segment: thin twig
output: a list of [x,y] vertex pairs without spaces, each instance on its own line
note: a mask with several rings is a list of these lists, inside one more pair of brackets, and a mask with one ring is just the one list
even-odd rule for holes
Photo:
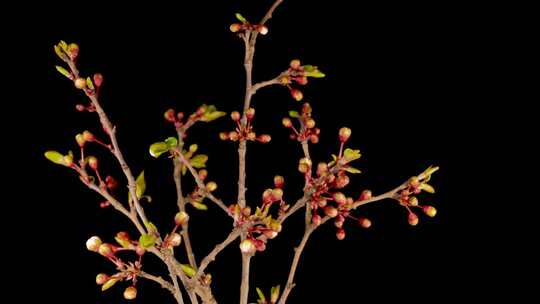
[[242,229],[238,228],[233,229],[226,239],[222,242],[215,246],[215,248],[202,260],[199,268],[197,272],[194,276],[194,280],[198,280],[204,273],[205,270],[211,262],[213,262],[219,253],[223,250],[231,243],[237,239],[240,235]]

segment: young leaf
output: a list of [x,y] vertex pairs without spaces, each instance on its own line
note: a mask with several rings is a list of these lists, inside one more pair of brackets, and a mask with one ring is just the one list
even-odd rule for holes
[[128,240],[117,237],[115,237],[115,239],[119,245],[120,244],[123,248],[129,248],[131,244]]
[[110,278],[107,282],[103,284],[101,290],[104,291],[110,288],[118,282],[120,280],[117,278]]
[[61,49],[59,45],[55,45],[54,48],[55,52],[60,59],[62,59],[62,60],[67,62],[68,61],[68,57],[67,56]]
[[139,241],[140,246],[144,248],[145,249],[147,249],[155,245],[156,239],[156,237],[152,234],[144,234],[140,236]]
[[299,117],[299,113],[296,111],[289,111],[289,116],[293,118],[297,118]]
[[209,122],[217,119],[226,115],[226,112],[220,111],[211,111],[213,112],[208,112],[204,114],[201,120],[207,122]]
[[44,154],[47,159],[56,164],[61,165],[65,165],[64,155],[56,151],[48,151]]
[[86,85],[89,89],[93,90],[95,89],[91,78],[89,77],[87,77],[86,81]]
[[419,187],[420,189],[425,191],[429,193],[435,193],[435,188],[430,185],[426,183],[423,183],[419,185]]
[[235,16],[239,21],[243,23],[247,23],[248,22],[246,18],[243,17],[240,13],[236,13]]
[[58,45],[65,53],[68,53],[68,46],[66,42],[62,40],[61,40]]
[[259,301],[260,300],[264,302],[266,301],[266,299],[263,292],[262,292],[260,288],[259,289],[257,286],[256,291],[259,297]]
[[196,270],[188,264],[180,264],[180,266],[183,272],[190,278],[191,278],[196,274]]
[[198,154],[200,155],[195,155],[195,156],[191,158],[190,162],[193,167],[196,168],[204,168],[206,163],[208,159],[208,156],[203,154]]
[[346,162],[350,162],[360,158],[361,157],[360,150],[355,150],[348,148],[344,150],[344,159]]
[[310,65],[305,65],[303,66],[302,67],[304,72],[308,72],[307,73],[315,71],[317,68],[316,66]]
[[55,67],[57,71],[61,73],[62,75],[66,76],[66,77],[71,79],[72,77],[71,73],[64,68],[60,66],[56,65]]
[[158,231],[157,227],[151,222],[148,221],[144,223],[145,227],[151,232],[153,232],[157,233]]
[[358,169],[348,166],[349,167],[344,168],[344,170],[348,172],[354,174],[358,174],[362,172]]
[[309,77],[318,78],[322,78],[326,75],[317,69],[314,70],[309,72],[304,73],[305,76]]
[[280,285],[278,285],[273,287],[272,286],[271,291],[270,302],[272,303],[276,303],[279,297],[280,291]]
[[197,209],[198,210],[199,210],[203,211],[208,210],[208,206],[202,203],[198,202],[192,202],[193,207]]
[[170,137],[166,139],[165,142],[168,146],[170,149],[175,148],[176,148],[178,144],[178,140],[174,137]]
[[160,156],[162,154],[169,151],[169,147],[167,143],[163,142],[159,142],[152,144],[149,149],[150,155],[156,158]]
[[142,171],[139,175],[136,180],[136,195],[139,200],[144,194],[146,189],[146,185],[144,171]]

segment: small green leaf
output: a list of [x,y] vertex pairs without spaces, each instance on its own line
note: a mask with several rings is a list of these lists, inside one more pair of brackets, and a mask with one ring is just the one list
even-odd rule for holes
[[299,113],[296,111],[289,111],[289,116],[293,118],[297,118],[299,117]]
[[305,65],[303,66],[302,67],[304,72],[312,72],[317,69],[317,67],[312,65]]
[[107,282],[103,284],[101,290],[104,291],[110,288],[116,284],[119,280],[118,278],[110,278]]
[[170,149],[175,148],[177,147],[178,143],[178,142],[177,138],[174,137],[170,137],[166,139],[165,142],[168,146]]
[[203,154],[198,154],[200,155],[196,155],[190,159],[190,161],[191,165],[195,168],[204,168],[206,163],[208,159],[208,156]]
[[131,247],[131,243],[128,240],[117,237],[115,237],[115,239],[119,245],[120,244],[123,248],[129,248]]
[[72,77],[71,73],[67,70],[64,68],[60,66],[56,65],[55,67],[57,71],[61,73],[62,75],[66,76],[66,77],[71,79]]
[[261,289],[257,287],[256,290],[257,293],[259,297],[259,300],[264,301],[262,302],[266,301],[266,299],[264,295],[264,294]]
[[435,193],[435,191],[434,187],[426,183],[423,183],[419,185],[419,187],[420,189],[429,193]]
[[188,264],[180,264],[180,266],[183,272],[190,278],[191,278],[196,274],[196,270]]
[[47,159],[56,164],[61,165],[66,165],[64,158],[64,155],[56,151],[48,151],[44,154]]
[[136,180],[136,195],[139,200],[144,194],[146,189],[146,185],[144,171],[142,171],[139,175]]
[[360,150],[355,150],[348,148],[344,150],[344,159],[346,162],[350,162],[360,158],[361,157]]
[[156,142],[150,146],[149,151],[152,156],[156,158],[160,156],[162,154],[169,151],[169,147],[167,143],[163,142]]
[[247,23],[248,22],[246,18],[243,17],[240,13],[236,13],[235,16],[239,21],[243,23]]
[[58,57],[64,61],[68,61],[68,57],[67,56],[62,50],[59,45],[55,45],[54,47],[55,53],[56,53]]
[[192,202],[193,207],[197,209],[198,210],[199,210],[203,211],[208,210],[208,206],[202,203],[198,202]]
[[68,51],[68,46],[66,42],[62,40],[61,40],[58,45],[66,54]]
[[156,241],[156,238],[154,234],[144,234],[140,236],[139,241],[140,246],[144,248],[145,249],[147,249],[154,246]]
[[270,302],[272,303],[276,303],[279,297],[280,291],[280,285],[278,285],[271,288],[271,296]]
[[357,174],[361,173],[361,170],[348,166],[349,167],[344,168],[344,170],[348,172],[353,174]]
[[204,114],[201,120],[207,122],[209,122],[217,119],[226,115],[226,112],[220,111],[211,111],[213,112],[208,112]]
[[94,90],[95,89],[91,78],[89,77],[87,77],[86,82],[87,87],[92,90]]
[[182,166],[181,172],[182,170],[182,175],[185,175],[187,172],[187,167],[186,166]]
[[305,76],[309,77],[318,78],[322,78],[326,75],[317,69],[313,70],[314,71],[304,73]]
[[214,106],[216,105],[208,105],[210,106],[206,106],[205,111],[205,113],[210,113],[215,111],[218,109]]
[[157,233],[158,231],[157,227],[151,222],[148,221],[144,223],[145,227],[151,232]]
[[439,167],[437,166],[433,167],[435,166],[429,166],[423,173],[423,175],[427,177],[428,176],[432,175],[435,172],[439,170]]

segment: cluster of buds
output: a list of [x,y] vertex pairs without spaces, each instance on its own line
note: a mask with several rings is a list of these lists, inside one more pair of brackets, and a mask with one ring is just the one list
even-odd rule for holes
[[164,112],[164,117],[166,121],[174,125],[176,129],[182,128],[186,129],[188,128],[197,122],[209,122],[219,118],[227,114],[221,111],[218,111],[214,105],[209,105],[203,104],[193,113],[186,118],[183,112],[177,112],[173,109],[169,109]]
[[240,35],[242,35],[247,32],[251,33],[252,32],[256,32],[261,34],[262,35],[266,35],[268,32],[268,27],[264,25],[260,24],[252,24],[248,22],[246,18],[244,18],[241,14],[237,13],[236,17],[240,23],[235,23],[231,24],[229,28],[231,32],[236,33]]
[[[199,210],[206,210],[208,209],[207,205],[202,202],[206,196],[210,193],[214,192],[218,187],[217,183],[213,181],[209,181],[204,184],[204,188],[202,188],[197,185],[194,189],[189,195],[189,201],[191,205],[195,208]],[[208,170],[202,169],[198,171],[198,178],[204,183],[208,175]]]
[[325,76],[316,66],[310,65],[301,65],[300,60],[294,58],[289,65],[289,69],[282,74],[279,79],[279,82],[283,85],[287,86],[291,95],[295,100],[300,101],[302,100],[304,96],[301,90],[290,85],[294,83],[301,86],[308,84],[308,77],[321,78]]
[[[282,122],[283,126],[291,130],[290,138],[293,140],[297,140],[301,142],[308,140],[314,144],[319,142],[320,128],[315,127],[316,123],[312,116],[312,108],[309,103],[304,103],[300,114],[296,111],[290,111],[289,114],[290,117],[283,117]],[[293,122],[290,118],[297,118],[300,124],[300,131],[295,127]]]
[[264,134],[257,136],[256,132],[253,131],[253,121],[255,114],[255,108],[249,108],[244,114],[246,119],[246,123],[244,125],[241,121],[242,118],[241,115],[238,111],[233,111],[230,116],[232,120],[236,123],[236,128],[234,131],[226,132],[220,132],[219,136],[221,140],[241,141],[246,140],[253,141],[257,141],[263,143],[267,143],[271,141],[271,136],[267,134]]
[[414,208],[420,209],[425,214],[430,217],[434,217],[437,213],[436,208],[430,205],[421,205],[416,195],[420,194],[422,191],[434,194],[435,190],[431,185],[427,183],[430,179],[432,174],[440,168],[437,167],[430,167],[419,176],[414,176],[409,179],[405,188],[400,191],[395,199],[399,202],[399,204],[405,207],[408,213],[408,222],[411,226],[415,226],[419,223],[419,218],[417,214],[413,212]]

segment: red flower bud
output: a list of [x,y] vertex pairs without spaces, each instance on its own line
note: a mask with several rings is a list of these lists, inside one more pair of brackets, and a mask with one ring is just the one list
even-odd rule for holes
[[263,134],[258,137],[258,141],[262,143],[267,143],[271,141],[271,136],[267,134]]
[[97,73],[93,75],[93,80],[94,84],[96,87],[100,87],[102,85],[103,81],[103,77],[101,73]]
[[296,70],[296,69],[300,68],[301,63],[299,59],[295,59],[290,62],[290,66],[291,68]]
[[300,76],[302,77],[298,77],[295,79],[298,84],[301,85],[306,85],[308,82],[308,78],[305,76]]
[[240,244],[240,249],[242,253],[247,254],[254,254],[257,249],[254,243],[255,242],[250,239],[244,239]]
[[235,23],[231,24],[229,28],[231,32],[235,33],[236,32],[240,31],[242,29],[243,25],[240,23]]
[[359,198],[359,201],[363,201],[369,199],[373,198],[372,197],[372,192],[369,190],[364,190],[361,194]]
[[335,207],[331,206],[327,205],[329,206],[324,207],[324,210],[325,214],[332,218],[337,216],[338,215],[338,211]]
[[265,250],[266,248],[266,244],[261,240],[254,240],[254,243],[257,251],[261,251],[261,252]]
[[287,128],[291,128],[292,126],[292,122],[290,118],[286,117],[285,116],[282,120],[282,122],[283,126]]
[[91,169],[96,170],[98,169],[98,160],[97,158],[93,156],[89,156],[88,159],[88,165],[89,165]]
[[337,177],[335,182],[336,188],[340,189],[345,187],[349,184],[350,180],[348,176],[346,175],[342,175]]
[[303,98],[303,94],[300,90],[296,89],[291,89],[290,92],[292,97],[297,101],[301,101]]
[[94,141],[95,139],[94,135],[90,132],[86,130],[82,133],[82,135],[84,140],[90,142]]
[[427,205],[422,207],[423,211],[423,212],[430,217],[434,217],[437,213],[437,212],[436,208],[432,206]]
[[418,216],[415,214],[411,212],[410,212],[408,216],[408,223],[412,226],[416,226],[418,224],[419,220]]
[[345,220],[345,219],[342,215],[338,215],[335,219],[334,221],[334,225],[338,228],[342,228],[344,224]]
[[312,112],[312,108],[309,103],[308,104],[307,102],[303,104],[302,109],[302,113],[307,114],[311,114]]
[[85,89],[86,87],[86,79],[82,78],[77,78],[74,82],[75,87],[79,89]]
[[175,224],[179,226],[180,226],[188,222],[189,218],[189,215],[184,211],[179,211],[175,216]]
[[105,181],[107,188],[108,188],[112,190],[118,187],[118,182],[111,176],[107,176],[105,180]]
[[130,286],[125,289],[123,294],[124,298],[128,300],[132,300],[136,298],[137,294],[137,290],[134,286]]
[[257,31],[262,35],[266,35],[268,32],[268,28],[264,25],[261,25],[257,26]]
[[97,285],[102,285],[109,280],[110,276],[104,273],[101,273],[97,275],[95,280]]
[[313,134],[311,135],[310,136],[310,142],[313,144],[315,144],[319,142],[319,136],[318,136],[314,134]]
[[245,113],[248,120],[250,120],[254,118],[255,113],[255,109],[254,108],[250,108],[245,112],[247,113]]
[[346,203],[347,202],[347,198],[346,197],[343,193],[339,192],[337,192],[333,194],[333,198],[335,202],[339,205],[342,205]]
[[313,225],[318,226],[321,224],[322,219],[318,214],[314,214],[316,215],[313,215],[311,220]]
[[208,171],[204,169],[202,169],[198,172],[199,180],[200,178],[203,182],[205,180],[208,174]]
[[229,115],[231,115],[231,119],[236,122],[237,120],[238,122],[241,118],[241,116],[239,112],[238,111],[234,111]]
[[79,46],[75,43],[70,43],[68,46],[68,53],[71,59],[74,60],[76,59],[79,53]]
[[174,109],[169,109],[164,113],[164,117],[165,119],[166,120],[173,123],[176,122],[176,114]]
[[282,176],[276,175],[274,178],[274,184],[276,188],[282,188],[284,184],[284,177]]
[[345,231],[344,229],[339,228],[336,232],[336,236],[338,240],[343,240],[345,237],[346,236]]
[[350,128],[349,128],[344,127],[339,130],[339,138],[341,142],[346,142],[350,137],[352,132]]
[[220,132],[219,134],[219,138],[222,140],[229,140],[229,133],[225,132]]
[[371,227],[371,223],[372,224],[370,220],[366,218],[360,217],[358,220],[358,224],[363,228],[367,228]]

